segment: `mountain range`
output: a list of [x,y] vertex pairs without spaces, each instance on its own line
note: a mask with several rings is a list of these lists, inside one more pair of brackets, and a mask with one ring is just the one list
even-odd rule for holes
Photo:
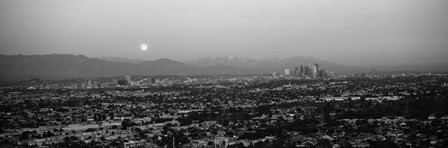
[[25,80],[33,78],[50,79],[87,78],[116,76],[123,75],[192,75],[215,74],[232,74],[236,75],[245,74],[268,74],[274,72],[283,73],[284,69],[288,68],[292,70],[295,66],[318,63],[320,68],[339,73],[369,72],[371,68],[376,68],[377,71],[385,70],[440,71],[448,71],[448,64],[422,64],[394,65],[371,67],[354,67],[317,59],[312,57],[297,56],[283,59],[263,59],[259,60],[251,59],[246,57],[232,56],[199,59],[194,61],[180,62],[165,58],[152,61],[139,60],[109,57],[105,58],[90,58],[83,55],[57,54],[50,54],[48,55],[0,55],[0,80]]

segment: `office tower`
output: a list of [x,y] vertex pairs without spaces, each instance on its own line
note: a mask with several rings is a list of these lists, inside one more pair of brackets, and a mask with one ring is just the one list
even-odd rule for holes
[[317,66],[313,66],[312,69],[312,78],[317,78]]
[[295,67],[294,72],[294,76],[298,77],[299,75],[299,68],[297,67]]
[[325,71],[326,70],[322,69],[318,71],[318,77],[323,78],[327,77],[326,76]]
[[319,75],[319,64],[316,63],[315,65],[316,69],[317,77],[321,77]]
[[274,78],[274,79],[278,78],[277,73],[275,72],[272,73],[272,78]]
[[309,66],[308,69],[308,75],[311,79],[313,76],[313,66]]
[[118,85],[118,79],[113,78],[115,79],[112,80],[112,84],[117,85]]
[[88,80],[87,83],[87,88],[93,88],[93,86],[92,81]]
[[307,73],[308,77],[313,78],[313,67],[310,61],[308,64],[308,75]]
[[131,83],[132,79],[131,81],[131,76],[127,75],[125,75],[125,79],[128,84],[132,84]]
[[300,65],[300,70],[299,75],[300,77],[304,77],[305,75],[305,67],[302,65]]
[[309,70],[310,72],[309,67],[305,66],[304,66],[304,76],[309,76]]
[[289,69],[285,69],[285,76],[289,76],[290,74],[290,73]]

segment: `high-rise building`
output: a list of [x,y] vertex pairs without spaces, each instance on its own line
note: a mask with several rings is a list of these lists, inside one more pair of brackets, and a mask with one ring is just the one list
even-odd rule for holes
[[313,69],[314,67],[311,63],[310,61],[308,64],[309,71],[307,72],[309,72],[308,75],[310,78],[314,78],[313,75]]
[[305,72],[304,70],[304,75],[308,77],[311,77],[310,72],[311,72],[310,67],[306,66],[304,68]]
[[131,81],[131,76],[129,75],[125,75],[125,79],[128,84],[132,84],[131,83],[132,79]]
[[278,78],[277,73],[275,72],[272,73],[272,78],[274,78],[274,79]]
[[294,76],[299,77],[299,68],[297,67],[295,67],[294,72]]
[[300,65],[300,77],[305,77],[306,75],[306,67],[302,65]]
[[112,80],[112,84],[114,85],[118,85],[118,79],[113,78],[115,79]]
[[93,88],[93,84],[92,81],[88,80],[87,83],[87,88]]
[[317,77],[321,77],[319,75],[319,69],[320,71],[319,66],[320,65],[316,63],[315,65],[316,69]]
[[289,69],[285,69],[285,76],[289,76],[290,74],[290,70]]
[[326,71],[323,69],[322,69],[318,71],[318,77],[323,78],[328,77],[326,75]]
[[312,69],[312,76],[311,74],[312,78],[317,78],[317,66],[313,66]]

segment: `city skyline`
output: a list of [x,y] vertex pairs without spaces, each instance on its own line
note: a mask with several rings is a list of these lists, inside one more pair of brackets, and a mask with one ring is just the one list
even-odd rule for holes
[[134,0],[130,1],[90,0],[0,0],[0,147],[103,148],[139,148],[143,147],[162,148],[287,148],[304,147],[341,148],[362,147],[381,148],[448,147],[448,16],[448,0],[224,0]]
[[[197,0],[188,2],[140,1],[129,2],[79,1],[63,2],[47,0],[37,2],[24,0],[11,1],[3,0],[0,4],[0,54],[12,55],[17,54],[31,55],[36,54],[81,54],[90,57],[119,57],[149,60],[165,58],[181,61],[188,61],[206,57],[217,57],[227,55],[238,55],[255,59],[276,58],[286,58],[292,56],[310,56],[347,65],[379,65],[413,63],[447,63],[448,46],[445,40],[448,36],[448,20],[443,14],[448,11],[447,2],[442,0],[426,1],[389,1],[383,0],[365,2],[346,0],[332,2],[314,1],[238,1],[214,2]],[[148,44],[148,51],[139,50],[141,44]]]

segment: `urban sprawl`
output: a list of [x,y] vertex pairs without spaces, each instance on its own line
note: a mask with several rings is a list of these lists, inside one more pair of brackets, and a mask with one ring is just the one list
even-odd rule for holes
[[89,79],[51,80],[32,79],[26,81],[6,82],[0,86],[0,147],[115,147],[119,148],[146,147],[221,147],[236,148],[269,147],[404,147],[448,147],[448,75],[442,74],[399,72],[378,72],[373,70],[369,73],[357,74],[337,74],[321,69],[318,64],[285,69],[283,74],[255,75],[152,76],[125,76]]

